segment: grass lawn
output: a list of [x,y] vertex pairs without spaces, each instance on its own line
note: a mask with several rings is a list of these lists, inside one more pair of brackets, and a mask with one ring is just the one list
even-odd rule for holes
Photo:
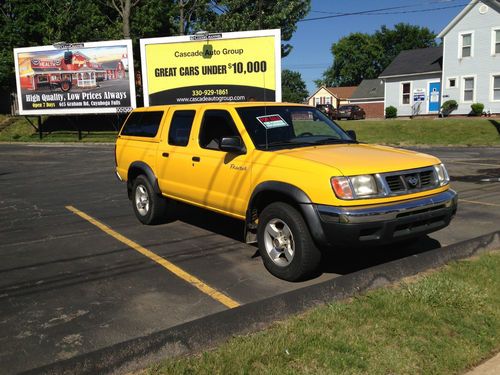
[[171,359],[144,371],[148,374],[392,374],[450,374],[461,373],[500,350],[500,252],[496,251],[471,260],[458,261],[437,271],[405,280],[398,285],[369,292],[348,301],[335,302],[274,324],[270,328],[257,333],[231,339],[216,349],[194,356]]
[[[38,133],[24,117],[19,117],[18,120],[0,133],[0,141],[7,142],[88,142],[115,142],[117,134],[115,131],[94,131],[89,133],[85,131],[82,131],[82,140],[78,141],[78,132],[69,130],[57,131],[43,134],[43,139],[40,141]],[[30,118],[35,126],[37,125],[36,118]]]
[[422,119],[418,118],[410,120],[401,120],[397,119],[374,121],[376,120],[350,121],[339,121],[340,126],[347,130],[348,128],[356,131],[359,141],[370,143],[378,143],[396,145],[451,145],[472,146],[487,145],[492,146],[500,145],[500,119],[472,119],[468,118],[446,119]]
[[[470,146],[500,146],[500,119],[472,119],[468,118],[456,119],[418,119],[409,120],[383,120],[341,121],[337,122],[344,128],[355,130],[361,142],[396,145],[447,145]],[[78,132],[67,131],[55,131],[49,134],[45,132],[42,142],[115,142],[117,132],[111,131],[104,132],[100,131],[84,132],[82,141],[78,141]],[[34,128],[22,116],[18,121],[0,133],[0,141],[13,142],[17,141],[28,142],[40,142],[39,138]]]

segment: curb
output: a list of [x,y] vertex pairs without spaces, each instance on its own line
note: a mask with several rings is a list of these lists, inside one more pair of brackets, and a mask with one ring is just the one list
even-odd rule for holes
[[21,374],[89,374],[122,373],[143,368],[166,357],[170,357],[197,352],[214,346],[225,341],[233,336],[261,330],[273,322],[304,311],[309,308],[336,300],[344,299],[368,290],[374,289],[430,269],[445,265],[449,262],[466,258],[492,250],[500,248],[500,230],[492,233],[445,247],[410,256],[332,279],[322,283],[306,287],[227,310],[141,337],[120,343],[95,351],[24,372]]

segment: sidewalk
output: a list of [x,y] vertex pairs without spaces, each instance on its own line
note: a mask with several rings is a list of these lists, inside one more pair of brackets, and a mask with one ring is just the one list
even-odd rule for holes
[[496,375],[500,374],[500,353],[497,354],[497,355],[483,363],[477,367],[470,371],[463,375]]

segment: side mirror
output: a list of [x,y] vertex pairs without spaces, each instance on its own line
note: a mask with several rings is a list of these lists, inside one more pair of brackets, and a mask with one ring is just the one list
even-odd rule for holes
[[240,154],[244,154],[246,153],[246,149],[241,138],[238,136],[232,136],[230,137],[225,137],[221,139],[220,146],[219,145],[220,150],[232,153]]
[[347,130],[346,132],[352,140],[356,141],[357,140],[357,136],[355,131],[353,130]]

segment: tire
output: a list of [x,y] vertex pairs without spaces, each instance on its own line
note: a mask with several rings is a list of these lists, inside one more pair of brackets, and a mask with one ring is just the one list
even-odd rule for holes
[[259,223],[257,235],[259,250],[265,266],[270,273],[279,278],[289,281],[297,281],[305,279],[311,276],[318,269],[321,259],[321,252],[316,246],[312,238],[308,228],[301,214],[293,207],[285,203],[279,202],[271,204],[264,209],[259,217]]
[[144,175],[140,175],[133,181],[132,196],[132,205],[136,216],[140,222],[146,225],[152,225],[160,223],[164,220],[166,215],[167,199],[155,193],[149,180]]

